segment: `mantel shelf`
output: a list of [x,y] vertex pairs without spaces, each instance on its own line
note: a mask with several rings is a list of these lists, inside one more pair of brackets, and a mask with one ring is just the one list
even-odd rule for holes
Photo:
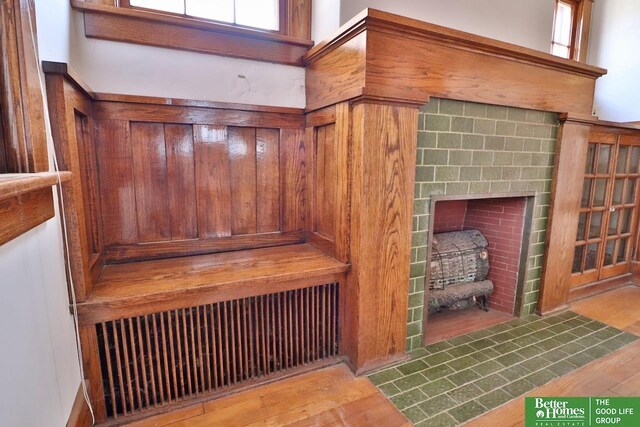
[[60,182],[65,182],[71,179],[71,172],[44,172],[40,173],[0,174],[0,200],[4,200],[13,197],[30,192],[35,191],[56,185]]

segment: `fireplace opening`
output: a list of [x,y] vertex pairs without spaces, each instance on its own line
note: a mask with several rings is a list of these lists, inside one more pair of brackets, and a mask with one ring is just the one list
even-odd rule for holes
[[534,193],[466,195],[464,196],[433,196],[431,200],[431,225],[429,235],[425,289],[424,342],[428,344],[468,333],[512,319],[520,314],[526,271],[526,266],[534,204]]

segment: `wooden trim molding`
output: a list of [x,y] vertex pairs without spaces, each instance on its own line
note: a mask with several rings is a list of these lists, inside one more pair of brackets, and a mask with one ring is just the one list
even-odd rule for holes
[[303,22],[310,21],[310,4],[305,0],[289,0],[295,14],[300,20],[299,24],[288,21],[292,36],[222,24],[204,20],[145,10],[140,10],[95,3],[84,0],[71,0],[72,7],[84,13],[85,33],[87,37],[190,51],[298,66],[303,66],[302,57],[314,43],[306,36],[310,33],[305,27],[311,27]]
[[561,119],[553,171],[550,208],[545,243],[545,253],[540,286],[540,294],[537,310],[539,314],[546,315],[566,308],[569,294],[572,263],[579,218],[577,214],[579,210],[589,137],[592,124],[582,116],[575,116],[564,114]]
[[[58,184],[58,177],[56,173],[38,173],[34,174],[0,174],[0,246],[50,219],[54,216],[53,197],[51,186]],[[59,179],[64,182],[70,180],[70,173],[62,172]]]
[[69,418],[66,424],[67,427],[89,427],[93,425],[93,421],[90,409],[84,397],[82,384],[80,384],[72,408]]
[[530,49],[372,9],[367,9],[347,23],[329,40],[320,43],[308,52],[304,59],[307,65],[307,110],[311,111],[346,100],[364,96],[375,99],[395,102],[425,104],[431,96],[549,111],[590,114],[596,78],[606,73],[606,70]]

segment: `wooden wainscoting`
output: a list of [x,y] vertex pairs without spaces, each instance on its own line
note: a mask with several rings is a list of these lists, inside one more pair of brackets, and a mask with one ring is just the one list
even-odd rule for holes
[[103,210],[102,220],[107,261],[125,261],[296,243],[304,241],[305,161],[304,135],[301,112],[277,113],[175,105],[160,105],[147,100],[142,104],[137,97],[133,102],[113,101],[95,101],[95,149],[100,162],[98,177],[102,205],[110,208]]

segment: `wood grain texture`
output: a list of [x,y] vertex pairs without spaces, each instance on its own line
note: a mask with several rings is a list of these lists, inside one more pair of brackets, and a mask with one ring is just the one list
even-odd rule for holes
[[280,185],[279,142],[280,132],[276,129],[256,129],[256,204],[258,208],[256,213],[257,233],[272,232],[280,230]]
[[95,120],[95,141],[97,158],[101,160],[98,174],[102,206],[110,208],[102,210],[103,237],[105,245],[138,243],[134,174],[132,162],[132,150],[129,125],[128,121],[116,120]]
[[93,425],[93,421],[89,407],[84,397],[83,391],[82,384],[81,384],[78,389],[68,420],[66,424],[67,427],[90,427]]
[[60,179],[61,182],[66,182],[70,180],[72,175],[71,172],[65,171],[59,173],[53,172],[44,172],[29,174],[0,174],[0,200],[14,197],[26,193],[50,187],[58,184]]
[[308,68],[307,79],[307,110],[313,110],[361,95],[379,99],[395,100],[407,103],[423,104],[432,96],[550,111],[590,114],[596,78],[605,73],[605,70],[552,56],[552,55],[372,9],[368,9],[343,26],[339,35],[314,47],[305,57]]
[[[263,385],[240,393],[204,403],[204,414],[182,419],[176,426],[203,426],[218,425],[233,426],[264,425],[321,426],[338,425],[362,426],[381,425],[392,427],[397,426],[410,426],[409,421],[365,378],[356,378],[345,365],[341,364],[289,378],[270,384]],[[162,417],[155,418],[152,424],[141,424],[161,426],[167,425],[174,421],[169,413],[164,423]]]
[[71,268],[71,278],[75,287],[77,301],[83,301],[92,289],[92,279],[102,262],[101,256],[103,241],[101,222],[100,201],[96,155],[93,140],[90,99],[61,75],[46,75],[47,96],[51,120],[51,129],[58,167],[72,172],[71,181],[62,185],[62,193],[65,203],[64,238],[69,251],[66,256]]
[[[98,280],[94,291],[86,302],[77,306],[82,323],[92,323],[124,317],[154,312],[263,294],[300,287],[311,282],[329,284],[348,269],[348,265],[339,262],[308,245],[289,245],[279,247],[177,258],[106,266]],[[333,280],[318,282],[320,278]]]
[[280,135],[280,156],[282,205],[281,209],[282,221],[281,229],[283,232],[298,231],[304,231],[306,224],[305,206],[307,202],[306,197],[306,147],[303,129],[297,130],[282,129]]
[[197,184],[198,222],[199,238],[205,238],[226,237],[231,235],[231,191],[227,137],[227,131],[225,127],[196,125],[194,129],[195,175]]
[[347,277],[346,312],[343,321],[345,350],[358,372],[364,372],[403,356],[405,346],[410,252],[417,131],[417,108],[402,107],[378,104],[361,103],[353,107],[352,128],[352,153],[353,165],[351,171],[352,189],[351,206],[352,212],[367,212],[367,215],[352,215],[350,247],[352,267]]
[[286,0],[287,22],[286,34],[291,37],[306,40],[311,40],[311,25],[312,7],[311,0]]
[[193,239],[197,237],[198,233],[194,155],[193,128],[187,125],[164,124],[164,129],[167,164],[167,181],[169,196],[169,205],[171,232],[171,240],[178,240]]
[[52,190],[49,188],[33,191],[17,196],[11,197],[0,201],[0,235],[0,245],[1,245],[17,237],[31,229],[41,224],[54,216],[53,202]]
[[302,66],[302,58],[312,43],[308,40],[285,36],[269,32],[215,23],[205,20],[119,7],[87,4],[85,1],[73,0],[71,6],[84,12],[85,35],[88,37],[197,52],[292,65]]
[[171,230],[167,173],[167,164],[163,124],[139,123],[130,123],[130,134],[132,149],[132,158],[134,185],[136,197],[136,205],[138,237],[138,242],[143,243],[167,240],[171,240]]
[[550,209],[547,228],[545,247],[545,262],[543,266],[537,311],[541,314],[547,314],[566,306],[569,292],[572,263],[578,224],[578,215],[586,158],[587,148],[589,139],[590,125],[568,120],[561,123],[556,150],[551,195]]
[[250,234],[255,234],[257,230],[256,191],[256,132],[254,128],[245,128],[229,127],[228,132],[228,146],[230,169],[231,200],[231,231],[233,235]]

